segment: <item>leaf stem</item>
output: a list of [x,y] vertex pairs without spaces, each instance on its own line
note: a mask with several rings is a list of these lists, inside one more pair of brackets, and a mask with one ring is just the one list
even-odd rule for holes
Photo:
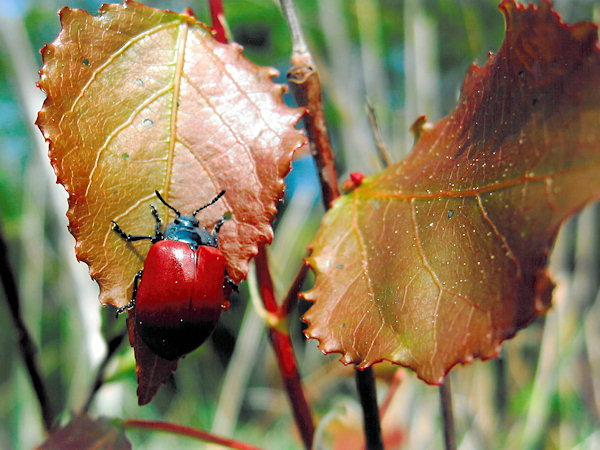
[[384,168],[385,168],[393,164],[393,160],[389,152],[382,139],[377,122],[375,110],[373,106],[372,106],[367,99],[367,104],[366,108],[368,117],[371,127],[372,134],[377,148],[380,161]]
[[286,310],[285,303],[280,309],[276,300],[265,247],[261,245],[255,261],[258,285],[263,304],[266,310],[280,319],[276,324],[269,323],[269,337],[278,362],[279,368],[291,406],[293,415],[305,446],[309,450],[312,446],[315,428],[311,412],[302,385],[299,372],[286,322]]
[[122,421],[125,428],[134,428],[149,429],[157,431],[162,431],[175,434],[188,436],[194,438],[235,449],[244,450],[258,450],[259,448],[250,444],[227,438],[217,436],[205,431],[166,422],[158,421],[144,420],[131,419]]
[[454,424],[450,378],[448,375],[441,386],[439,386],[441,404],[442,416],[444,424],[444,432],[445,450],[456,450],[456,440]]
[[15,327],[18,333],[18,337],[19,349],[31,381],[40,406],[42,417],[46,431],[51,431],[54,420],[54,415],[48,395],[47,389],[39,368],[36,356],[37,349],[29,332],[26,324],[23,318],[20,304],[21,302],[15,276],[9,261],[8,248],[0,222],[0,279],[5,293],[5,297]]
[[217,41],[223,43],[227,43],[228,41],[226,30],[225,21],[225,17],[222,2],[222,0],[209,0],[209,4],[211,15],[212,28],[216,31],[214,36]]
[[303,263],[298,270],[296,275],[280,308],[281,311],[285,318],[287,317],[297,302],[300,291],[305,280],[307,273],[308,275],[309,266]]
[[383,450],[383,442],[380,421],[379,410],[377,405],[377,401],[375,379],[372,367],[361,370],[355,370],[355,379],[360,401],[363,411],[363,422],[365,434],[366,446],[367,450]]

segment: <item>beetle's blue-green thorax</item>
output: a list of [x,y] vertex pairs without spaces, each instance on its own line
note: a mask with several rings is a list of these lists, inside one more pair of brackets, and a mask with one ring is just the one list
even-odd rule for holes
[[199,223],[197,218],[193,216],[181,216],[175,218],[173,222],[169,223],[165,228],[164,233],[164,239],[184,242],[188,244],[191,248],[196,249],[200,246],[205,246],[218,247],[218,242],[215,235],[214,236],[204,228],[199,226]]

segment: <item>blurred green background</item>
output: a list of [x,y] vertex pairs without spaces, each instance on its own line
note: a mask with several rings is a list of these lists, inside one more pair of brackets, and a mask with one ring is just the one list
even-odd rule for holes
[[[96,286],[89,278],[86,266],[75,261],[73,240],[66,230],[66,192],[56,183],[46,155],[47,148],[33,122],[44,96],[35,86],[41,64],[39,49],[57,36],[60,26],[57,11],[64,6],[85,9],[95,15],[100,1],[0,0],[0,219],[9,243],[12,265],[18,277],[25,319],[39,348],[38,358],[55,408],[63,422],[84,405],[108,339],[124,331],[125,319],[114,320],[114,309],[99,306]],[[412,141],[408,129],[417,116],[425,113],[432,122],[446,115],[455,104],[465,71],[472,61],[484,64],[488,52],[499,49],[505,26],[495,0],[303,0],[297,2],[299,16],[322,77],[329,126],[341,178],[356,169],[368,174],[381,170],[365,110],[366,98],[375,107],[382,137],[396,161],[409,151]],[[558,282],[553,310],[507,343],[499,360],[456,368],[452,374],[456,428],[460,448],[600,448],[600,336],[598,207],[591,207],[569,222],[561,233],[552,260],[553,275]],[[244,283],[210,342],[181,361],[178,370],[149,406],[137,407],[135,365],[131,348],[125,342],[106,370],[108,379],[92,403],[90,413],[109,417],[159,419],[219,432],[269,449],[300,448],[289,408],[261,321],[252,307],[250,283]],[[323,448],[334,448],[335,432],[347,436],[346,448],[354,448],[362,428],[351,369],[338,364],[336,355],[324,357],[313,342],[303,340],[299,315],[307,306],[301,303],[290,320],[300,366],[319,427],[317,440]],[[278,293],[283,296],[323,215],[312,161],[300,155],[289,178],[287,195],[276,221],[276,238],[270,253]],[[31,448],[45,439],[37,403],[17,348],[17,336],[4,301],[0,303],[0,399],[0,448]],[[382,420],[391,448],[439,448],[443,445],[437,388],[426,386],[407,371]],[[269,0],[224,0],[225,13],[236,41],[245,46],[245,55],[258,64],[276,66],[283,74],[288,68],[291,44],[278,4]],[[198,441],[148,431],[127,433],[136,448],[198,448]],[[600,20],[600,2],[589,0],[562,0],[553,2],[565,21]],[[144,1],[149,6],[180,11],[189,6],[203,22],[210,22],[205,0],[187,1]],[[383,401],[395,369],[378,365],[378,393]]]

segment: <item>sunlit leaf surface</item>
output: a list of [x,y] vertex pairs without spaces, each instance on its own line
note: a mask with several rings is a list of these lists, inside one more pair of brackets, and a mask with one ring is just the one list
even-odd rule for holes
[[283,176],[288,172],[293,151],[304,142],[295,126],[301,112],[284,106],[281,96],[284,88],[270,81],[275,69],[257,67],[242,56],[240,46],[217,43],[207,28],[188,15],[157,10],[129,1],[122,5],[104,5],[96,18],[81,10],[63,9],[60,14],[63,28],[56,40],[44,48],[40,86],[48,95],[37,122],[50,145],[50,156],[59,181],[70,193],[68,214],[71,231],[77,240],[77,257],[89,265],[91,275],[101,286],[101,302],[121,306],[129,301],[133,276],[141,267],[150,244],[147,240],[127,246],[111,229],[111,220],[115,220],[127,233],[144,235],[153,234],[154,222],[150,212],[150,203],[156,205],[165,223],[174,215],[156,200],[153,190],[159,190],[168,201],[185,215],[205,204],[223,189],[228,190],[224,198],[198,215],[201,225],[211,229],[226,211],[233,216],[221,229],[220,247],[226,257],[228,273],[237,282],[245,277],[248,261],[257,251],[257,244],[272,241],[270,222],[283,192]]
[[544,1],[538,9],[504,1],[501,6],[508,27],[502,48],[481,68],[474,65],[468,71],[456,110],[435,124],[423,124],[416,134],[420,136],[409,157],[368,180],[337,202],[325,218],[308,261],[316,273],[315,287],[304,296],[315,303],[305,316],[308,336],[319,340],[322,351],[343,353],[342,361],[366,367],[384,359],[412,368],[426,382],[439,383],[454,364],[497,356],[501,343],[550,308],[553,285],[544,267],[561,222],[600,196],[600,63],[596,26],[586,23],[566,26]]

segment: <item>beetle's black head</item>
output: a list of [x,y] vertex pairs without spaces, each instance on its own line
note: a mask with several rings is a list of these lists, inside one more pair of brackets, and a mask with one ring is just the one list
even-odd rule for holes
[[179,216],[174,219],[173,223],[180,226],[188,228],[195,228],[199,227],[199,223],[198,219],[194,216]]

